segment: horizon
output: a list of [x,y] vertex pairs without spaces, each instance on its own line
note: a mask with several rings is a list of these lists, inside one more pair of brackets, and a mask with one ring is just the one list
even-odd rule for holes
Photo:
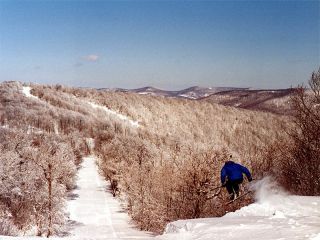
[[134,90],[138,90],[146,88],[154,88],[152,89],[168,92],[177,92],[193,88],[202,88],[206,89],[217,88],[226,88],[243,90],[262,91],[270,91],[275,90],[273,91],[282,90],[293,89],[297,88],[301,86],[308,90],[312,90],[309,86],[305,85],[301,85],[289,87],[279,88],[262,88],[244,87],[222,86],[198,86],[200,85],[188,86],[183,88],[173,89],[169,89],[152,86],[151,85],[147,86],[143,86],[135,88],[112,87],[99,87],[83,86],[69,85],[61,83],[46,83],[28,82],[24,82],[17,80],[4,80],[6,81],[1,81],[0,83],[11,82],[16,82],[20,83],[25,86],[29,86],[31,84],[42,85],[53,86],[60,85],[64,87],[76,88],[80,88],[102,90],[126,90],[130,91]]
[[313,71],[318,69],[320,62],[320,1],[314,1],[174,1],[28,1],[0,1],[0,81],[15,81],[54,85],[59,84],[74,87],[135,89],[150,86],[163,90],[181,90],[192,86],[209,87],[228,87],[262,89],[284,89],[307,83]]

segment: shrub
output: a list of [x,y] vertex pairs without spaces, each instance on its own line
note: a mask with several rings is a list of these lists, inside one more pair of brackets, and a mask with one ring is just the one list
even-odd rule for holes
[[311,195],[320,195],[320,67],[317,72],[313,72],[309,82],[309,84],[311,91],[301,87],[297,88],[296,93],[292,99],[294,111],[295,111],[294,120],[294,128],[291,130],[290,135],[293,140],[293,144],[291,147],[291,161],[284,162],[284,168],[287,172],[287,178],[292,184],[290,189],[297,193]]

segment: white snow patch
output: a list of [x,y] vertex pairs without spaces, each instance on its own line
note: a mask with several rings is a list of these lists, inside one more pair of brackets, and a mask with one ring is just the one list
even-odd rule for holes
[[320,233],[316,234],[315,234],[311,236],[310,240],[320,240]]
[[40,100],[39,99],[39,98],[31,94],[31,87],[27,86],[23,86],[23,87],[22,91],[25,96],[31,98]]
[[197,98],[191,95],[185,94],[179,94],[180,98],[181,97],[192,99],[197,99]]
[[235,212],[229,213],[220,218],[210,218],[187,220],[182,220],[170,223],[167,226],[164,234],[156,238],[160,240],[183,239],[187,240],[191,239],[204,240],[220,239],[227,240],[239,239],[262,240],[272,239],[299,240],[305,239],[308,240],[320,240],[320,197],[295,196],[289,195],[281,190],[268,177],[258,182],[251,187],[256,190],[257,202],[242,208]]
[[95,142],[93,138],[87,138],[86,141],[86,143],[90,151],[92,151],[93,150],[95,146]]
[[138,122],[139,121],[134,121],[130,119],[126,116],[116,112],[116,111],[111,110],[108,108],[104,106],[102,106],[92,102],[89,102],[89,103],[93,108],[100,109],[107,113],[108,114],[113,115],[124,121],[129,122],[131,126],[135,127],[139,127],[140,126]]
[[42,130],[29,125],[28,124],[27,132],[25,133],[29,134],[33,133],[37,134],[41,134],[44,132]]
[[156,93],[150,92],[140,92],[137,94],[144,95],[149,95],[156,96]]
[[58,135],[59,135],[59,129],[58,124],[56,121],[54,124],[54,133]]

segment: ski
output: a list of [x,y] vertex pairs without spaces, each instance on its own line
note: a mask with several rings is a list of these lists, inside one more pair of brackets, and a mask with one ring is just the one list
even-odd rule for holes
[[220,194],[221,191],[221,187],[217,188],[215,188],[219,190],[217,191],[211,195],[209,195],[205,198],[209,200],[210,199],[212,199],[216,197]]
[[221,186],[217,186],[219,187],[215,187],[210,189],[211,188],[201,189],[200,192],[202,193],[206,193],[214,191],[219,189],[219,190],[223,187]]
[[228,205],[243,197],[252,192],[253,191],[248,191],[244,193],[232,200],[228,201],[225,205]]

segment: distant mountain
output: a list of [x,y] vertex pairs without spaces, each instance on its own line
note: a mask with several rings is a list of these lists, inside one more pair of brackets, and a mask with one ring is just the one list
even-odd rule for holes
[[208,97],[203,99],[205,101],[222,104],[222,105],[229,106],[237,107],[247,109],[263,111],[270,112],[283,115],[288,115],[292,114],[290,103],[290,99],[293,94],[295,90],[291,88],[291,89],[260,90],[252,90],[246,89],[238,90],[234,90],[219,92],[213,94]]
[[198,100],[221,104],[227,106],[269,112],[284,115],[291,115],[292,113],[290,102],[290,98],[294,93],[294,89],[257,89],[226,87],[203,87],[195,86],[181,90],[175,91],[162,90],[150,86],[142,88],[130,89],[117,88],[115,89],[98,89],[101,90],[119,92],[129,92],[143,95],[162,96],[164,97],[179,98]]
[[101,90],[105,90],[119,92],[130,92],[137,93],[143,95],[163,96],[164,97],[182,98],[191,99],[199,99],[210,96],[211,95],[220,92],[235,90],[245,90],[248,88],[243,88],[221,87],[208,87],[210,88],[195,86],[186,89],[175,91],[171,91],[158,89],[150,86],[147,87],[140,88],[134,89],[125,89],[121,88],[111,89],[98,89]]

